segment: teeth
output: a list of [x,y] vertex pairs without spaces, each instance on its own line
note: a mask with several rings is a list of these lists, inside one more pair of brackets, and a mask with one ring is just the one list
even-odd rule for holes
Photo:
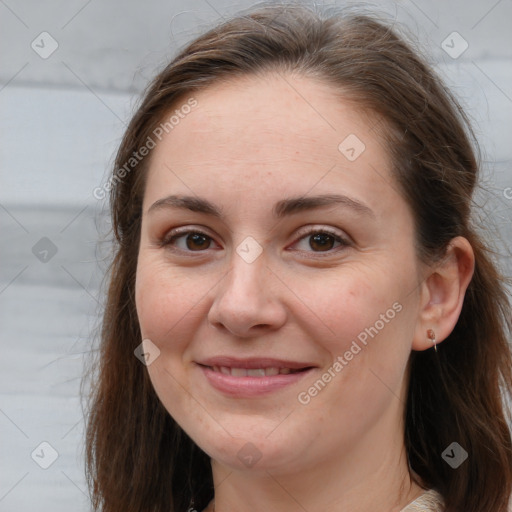
[[263,369],[247,369],[247,376],[256,377],[260,377],[265,376],[265,370]]
[[292,373],[297,372],[301,370],[293,370],[289,368],[279,368],[275,367],[263,368],[257,368],[253,369],[221,367],[217,366],[213,366],[212,368],[214,372],[219,372],[223,374],[238,377],[255,377],[274,376],[280,374],[286,375]]
[[247,371],[246,369],[238,368],[231,368],[231,374],[232,376],[241,377],[247,376]]

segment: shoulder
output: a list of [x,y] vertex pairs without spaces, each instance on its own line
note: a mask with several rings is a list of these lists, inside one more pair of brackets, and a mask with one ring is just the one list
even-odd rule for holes
[[401,512],[444,512],[444,501],[441,495],[437,491],[430,489],[424,493],[415,500],[405,507]]

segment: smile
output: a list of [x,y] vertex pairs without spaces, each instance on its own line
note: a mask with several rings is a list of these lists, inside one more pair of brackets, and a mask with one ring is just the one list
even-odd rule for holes
[[[204,379],[211,388],[225,396],[233,398],[246,398],[266,396],[271,393],[275,393],[296,383],[312,372],[316,367],[302,365],[297,363],[288,363],[286,366],[284,362],[245,361],[245,363],[228,361],[223,360],[221,364],[197,364],[197,368],[201,371]],[[230,362],[234,366],[227,366]],[[220,363],[222,361],[214,361]],[[296,366],[295,368],[289,366]]]
[[287,375],[293,373],[297,373],[306,370],[306,368],[302,369],[282,368],[275,367],[259,368],[240,368],[221,366],[215,366],[211,367],[206,367],[215,372],[236,377],[260,377],[280,375]]

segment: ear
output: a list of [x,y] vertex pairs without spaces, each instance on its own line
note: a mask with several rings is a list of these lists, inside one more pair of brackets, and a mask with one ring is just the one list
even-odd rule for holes
[[436,345],[446,339],[453,330],[459,318],[467,288],[472,278],[474,270],[474,252],[468,240],[462,237],[456,237],[450,241],[445,255],[442,260],[428,268],[420,292],[420,308],[416,326],[412,349],[419,351],[426,350],[433,347],[432,341],[427,333],[430,328],[435,332]]

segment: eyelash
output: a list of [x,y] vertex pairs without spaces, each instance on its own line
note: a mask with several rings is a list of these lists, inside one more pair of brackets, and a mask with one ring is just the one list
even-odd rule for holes
[[[307,238],[317,234],[325,234],[333,237],[335,242],[339,242],[338,251],[334,248],[327,251],[298,251],[301,252],[306,252],[315,254],[315,257],[325,257],[330,256],[342,249],[350,245],[349,241],[341,236],[337,233],[327,228],[317,229],[319,228],[314,228],[300,234],[300,237],[294,244]],[[213,238],[199,230],[186,229],[182,231],[176,230],[172,232],[160,241],[159,245],[177,252],[181,252],[193,254],[196,253],[199,255],[207,250],[194,251],[179,249],[174,246],[174,242],[180,238],[184,237],[191,234],[197,234],[213,241]]]

